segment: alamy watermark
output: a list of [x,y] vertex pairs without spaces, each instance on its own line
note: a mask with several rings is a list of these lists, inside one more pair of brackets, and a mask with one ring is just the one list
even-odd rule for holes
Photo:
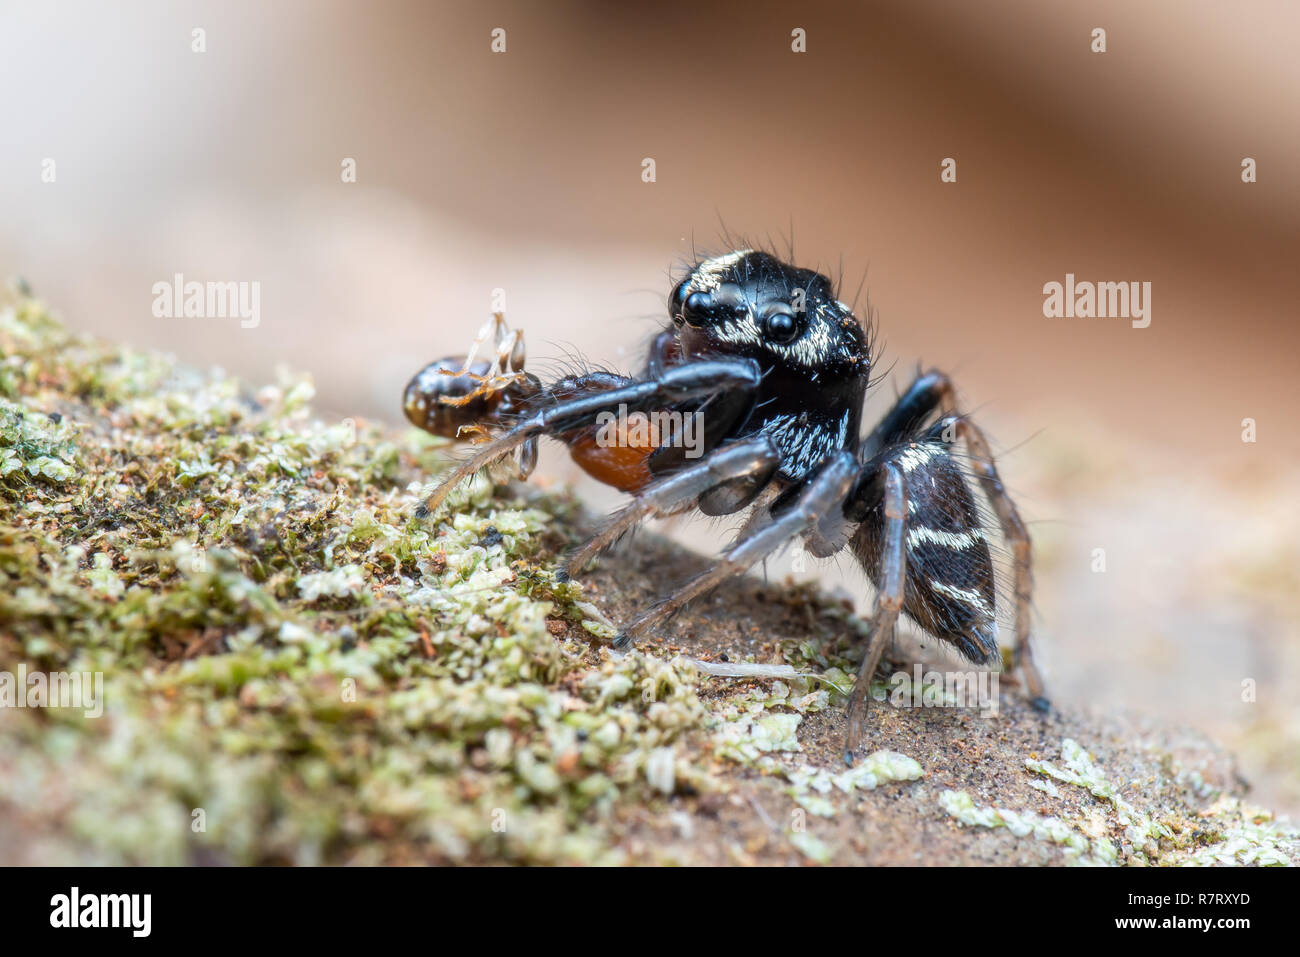
[[103,685],[104,677],[102,672],[28,672],[26,664],[19,664],[16,674],[0,670],[0,708],[81,708],[87,718],[99,718],[103,713]]
[[679,447],[685,449],[685,458],[694,459],[703,454],[702,412],[684,413],[680,411],[660,410],[629,413],[626,404],[620,403],[617,412],[603,411],[596,415],[597,432],[596,445],[602,448],[642,448]]
[[242,328],[256,328],[260,323],[260,281],[186,281],[182,273],[176,273],[171,282],[161,281],[152,284],[153,297],[152,312],[156,318],[202,318],[211,319],[238,318]]
[[893,706],[901,708],[964,708],[977,709],[985,714],[998,714],[999,676],[997,672],[981,671],[967,671],[949,672],[925,671],[919,663],[914,665],[913,672],[899,671],[890,676],[889,700]]
[[1106,282],[1076,281],[1074,273],[1067,273],[1064,283],[1053,281],[1044,284],[1042,291],[1044,295],[1043,315],[1048,318],[1129,318],[1133,328],[1147,328],[1151,323],[1151,282]]
[[147,893],[98,894],[81,892],[80,887],[72,886],[68,894],[57,894],[50,898],[51,913],[49,921],[52,928],[121,928],[131,930],[133,936],[139,938],[150,936],[152,895]]

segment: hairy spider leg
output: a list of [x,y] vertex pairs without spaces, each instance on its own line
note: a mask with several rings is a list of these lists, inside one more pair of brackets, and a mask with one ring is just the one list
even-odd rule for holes
[[1014,589],[1016,601],[1016,634],[1012,657],[1013,667],[1018,666],[1024,675],[1032,703],[1040,710],[1047,710],[1049,702],[1045,694],[1045,685],[1033,657],[1030,629],[1030,618],[1033,587],[1031,541],[1014,503],[1007,493],[996,468],[995,462],[983,432],[966,418],[956,417],[956,426],[970,451],[973,469],[997,514],[1003,535],[1014,552]]
[[650,516],[662,517],[694,504],[700,496],[717,487],[739,482],[752,489],[749,501],[770,481],[780,464],[780,453],[769,438],[762,436],[738,441],[718,448],[683,470],[652,483],[639,492],[631,503],[619,511],[589,540],[566,561],[567,572],[572,575],[584,567],[596,554],[610,545],[631,528]]
[[687,582],[679,591],[657,603],[627,626],[615,639],[615,647],[628,648],[638,638],[677,612],[690,601],[729,578],[740,575],[755,563],[797,537],[815,529],[827,511],[840,508],[861,468],[853,453],[842,450],[831,454],[806,482],[788,507],[778,514],[772,515],[730,546],[722,555],[717,565]]
[[885,523],[879,580],[867,646],[848,708],[845,761],[852,764],[852,755],[859,747],[862,728],[870,699],[870,684],[885,648],[892,639],[899,612],[903,606],[907,563],[905,544],[906,502],[906,486],[903,472],[895,462],[887,461],[881,466],[884,478],[883,508]]

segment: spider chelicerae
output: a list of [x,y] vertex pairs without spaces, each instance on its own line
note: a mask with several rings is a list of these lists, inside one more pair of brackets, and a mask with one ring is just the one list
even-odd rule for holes
[[[901,612],[977,665],[998,661],[994,566],[977,502],[959,462],[963,456],[992,508],[1013,559],[1015,634],[1012,657],[1037,708],[1048,706],[1030,648],[1031,541],[1001,480],[983,432],[957,409],[952,381],[938,370],[919,374],[869,434],[861,434],[862,409],[872,381],[872,339],[825,275],[787,264],[769,252],[747,249],[697,262],[667,300],[671,323],[653,339],[643,371],[633,378],[602,371],[566,375],[547,385],[526,371],[523,337],[496,314],[467,356],[432,362],[412,379],[404,395],[405,414],[416,426],[443,437],[481,439],[478,449],[455,467],[416,510],[421,519],[437,509],[455,484],[512,453],[524,478],[534,469],[540,437],[559,440],[586,473],[633,496],[631,501],[567,560],[566,574],[576,574],[590,558],[644,520],[695,510],[716,517],[751,509],[742,528],[714,565],[626,624],[614,643],[624,648],[662,624],[688,602],[795,541],[820,558],[848,548],[877,588],[868,642],[848,713],[847,752],[857,750],[870,682]],[[699,425],[695,441],[687,442],[688,425]]]

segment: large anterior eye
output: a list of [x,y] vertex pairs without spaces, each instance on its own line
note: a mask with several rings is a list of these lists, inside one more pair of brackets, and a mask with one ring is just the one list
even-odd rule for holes
[[681,314],[686,323],[693,326],[701,325],[707,320],[709,312],[712,306],[712,300],[708,294],[696,291],[688,296],[682,306]]
[[790,312],[781,310],[769,313],[764,320],[764,332],[768,340],[780,345],[786,345],[794,341],[799,335],[799,324],[797,318]]
[[674,289],[669,299],[668,310],[671,317],[675,318],[680,314],[684,298],[689,290],[690,282],[689,278],[678,283]]

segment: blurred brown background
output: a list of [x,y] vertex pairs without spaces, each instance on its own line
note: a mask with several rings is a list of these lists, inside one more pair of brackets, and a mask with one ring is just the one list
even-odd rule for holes
[[[1005,452],[1003,470],[1033,528],[1040,556],[1039,637],[1058,699],[1162,714],[1206,728],[1238,749],[1262,800],[1300,812],[1300,618],[1300,521],[1293,375],[1300,299],[1300,61],[1293,55],[1300,11],[1292,2],[899,2],[853,4],[347,3],[16,3],[0,12],[0,270],[22,275],[76,327],[266,380],[281,363],[314,373],[322,415],[400,419],[400,388],[423,361],[466,348],[499,286],[538,366],[572,348],[596,362],[629,369],[662,315],[669,271],[696,250],[721,250],[721,228],[782,245],[792,229],[800,263],[843,272],[850,296],[864,274],[896,382],[921,362],[948,368]],[[236,320],[154,319],[151,286],[180,272],[188,279],[261,282],[261,325],[242,330]],[[1042,286],[1070,272],[1082,280],[1151,282],[1152,326],[1134,330],[1126,320],[1044,319]],[[540,471],[558,481],[577,477],[560,451],[551,448]],[[489,51],[492,28],[506,28],[507,53]],[[944,157],[957,159],[957,183],[939,182]],[[1241,182],[1242,158],[1258,161],[1258,183]],[[1240,441],[1244,417],[1258,421],[1258,443]],[[343,158],[356,158],[357,183],[339,181]],[[1090,51],[1092,28],[1107,30],[1107,53]],[[793,28],[807,30],[807,53],[790,52]],[[686,528],[680,534],[711,546],[719,533]],[[864,586],[844,568],[846,585],[866,609]],[[641,182],[642,158],[656,159],[657,182]],[[593,503],[610,504],[608,491],[582,483]],[[1093,549],[1106,549],[1107,572],[1092,572]],[[45,158],[56,160],[57,182],[40,181]],[[191,51],[193,29],[206,30],[206,53]],[[1255,702],[1241,701],[1244,679],[1258,681]]]

